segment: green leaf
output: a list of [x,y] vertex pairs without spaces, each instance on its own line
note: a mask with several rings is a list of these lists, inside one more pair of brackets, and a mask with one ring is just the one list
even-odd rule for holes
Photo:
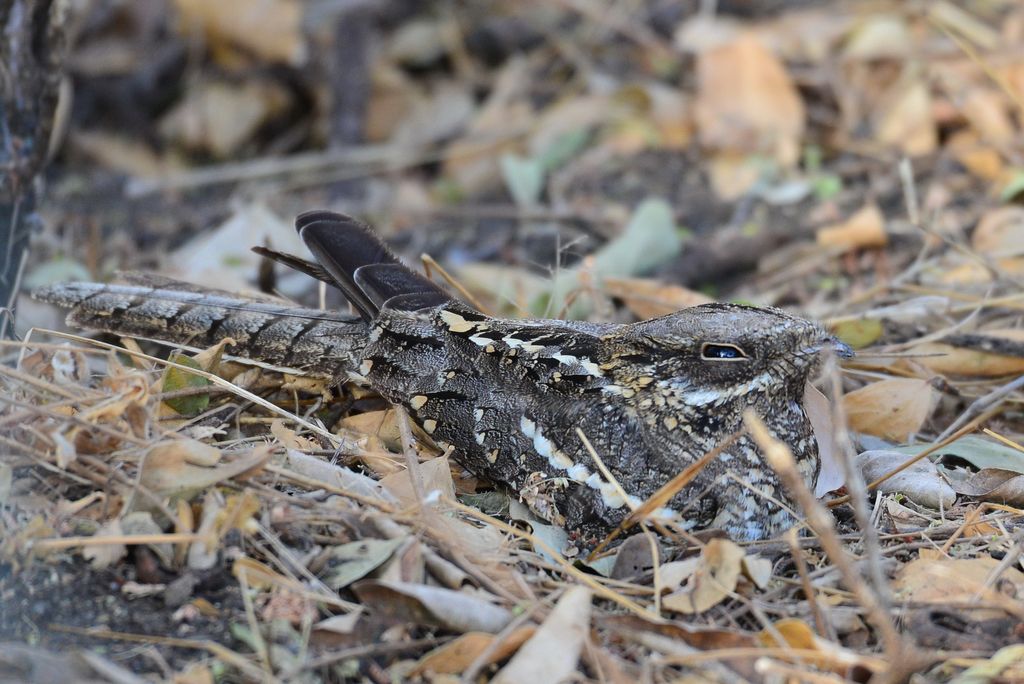
[[538,160],[541,166],[547,174],[558,169],[580,152],[587,144],[591,136],[589,129],[577,129],[571,131],[567,131],[555,137],[549,146],[539,155]]
[[501,156],[500,165],[504,180],[517,206],[522,207],[527,207],[536,205],[543,190],[545,177],[545,172],[541,163],[534,159],[529,159],[511,154]]
[[1009,201],[1015,198],[1024,191],[1024,169],[1017,169],[1000,192],[1000,199],[1004,201]]
[[[962,459],[978,469],[995,468],[1024,474],[1024,453],[1010,446],[974,435],[968,435],[955,441],[932,454],[931,458],[936,459],[943,456],[949,456]],[[897,448],[894,450],[911,455],[919,453],[931,445],[924,444]]]
[[842,179],[838,175],[832,174],[820,174],[815,177],[812,182],[815,195],[819,201],[825,201],[831,199],[840,193],[843,187]]
[[[162,388],[163,392],[167,393],[185,389],[189,389],[209,387],[211,383],[208,379],[175,367],[168,366],[163,375]],[[208,407],[210,400],[209,394],[203,393],[167,399],[163,402],[181,415],[195,415],[202,412]],[[203,370],[199,364],[192,358],[176,352],[170,356],[169,361],[198,370]]]
[[[683,245],[683,234],[676,225],[670,204],[661,199],[646,199],[636,209],[622,234],[608,243],[594,254],[590,274],[593,281],[598,282],[607,277],[631,277],[647,273],[678,255]],[[540,315],[559,315],[570,293],[580,285],[580,274],[578,269],[559,272],[554,280],[549,297],[539,297],[530,304],[533,311]],[[587,312],[585,305],[578,300],[567,315],[576,318],[584,317]]]
[[595,254],[595,271],[602,277],[629,277],[646,273],[675,257],[681,251],[682,243],[671,207],[667,202],[661,199],[646,199],[637,207],[623,234],[607,244]]

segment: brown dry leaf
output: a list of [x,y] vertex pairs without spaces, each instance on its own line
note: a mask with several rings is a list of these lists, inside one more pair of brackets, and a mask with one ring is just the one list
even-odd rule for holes
[[[447,457],[437,457],[420,463],[417,467],[415,475],[420,478],[420,487],[423,495],[429,499],[439,493],[442,498],[455,499],[455,489],[448,459]],[[409,473],[404,470],[386,476],[380,480],[380,484],[392,495],[402,502],[408,505],[414,505],[418,504]]]
[[961,95],[959,99],[961,110],[972,127],[986,143],[1001,146],[1011,145],[1016,136],[1016,130],[1008,111],[1008,102],[1006,96],[1000,91],[991,88],[971,87],[967,93]]
[[797,162],[805,124],[805,111],[803,103],[785,67],[774,54],[765,48],[753,33],[742,33],[734,40],[719,47],[702,52],[697,59],[698,89],[695,105],[695,116],[702,145],[719,150],[730,150],[743,153],[767,153],[780,163],[789,166]]
[[989,143],[982,142],[974,131],[968,130],[961,130],[952,135],[945,146],[955,159],[973,175],[984,180],[1002,184],[1007,180],[1007,174],[1006,165],[997,149]]
[[[1000,583],[1008,583],[1005,590],[988,586],[988,577],[1001,563],[993,558],[985,556],[971,559],[917,559],[903,566],[897,573],[893,583],[893,589],[899,601],[930,603],[940,605],[980,599],[1004,605],[1007,612],[1019,617],[1024,615],[1024,602],[1014,597],[1024,596],[1024,573],[1013,567],[1005,568],[999,578]],[[1001,616],[1002,610],[994,609],[981,611],[993,617]],[[974,619],[983,619],[977,612],[971,612]]]
[[491,93],[466,132],[465,137],[452,143],[445,151],[444,174],[453,180],[467,195],[474,195],[486,189],[499,186],[502,178],[499,161],[503,153],[516,151],[518,144],[512,139],[492,145],[481,146],[481,141],[490,138],[501,138],[532,125],[534,114],[524,95],[531,85],[530,69],[526,59],[514,58],[507,61],[496,77]]
[[[1024,272],[1024,207],[1014,206],[1004,206],[987,211],[978,222],[971,239],[972,246],[976,251],[992,260],[996,267],[1010,274],[1016,275]],[[985,268],[982,282],[991,280],[991,276]]]
[[435,625],[457,632],[479,631],[496,634],[511,621],[513,616],[511,612],[480,597],[484,595],[481,591],[476,595],[431,586],[401,582],[387,582],[364,580],[353,585],[352,589],[363,604],[374,606],[374,612],[419,624]]
[[156,178],[184,169],[184,164],[166,155],[158,155],[148,145],[119,134],[95,131],[75,130],[69,137],[70,146],[96,161],[101,166],[138,178]]
[[158,129],[164,139],[193,153],[208,154],[220,159],[232,158],[269,121],[283,112],[290,102],[290,96],[282,86],[270,80],[251,80],[238,84],[217,80],[206,80],[195,84],[178,103],[160,121]]
[[[82,550],[82,556],[96,569],[105,569],[125,556],[128,548],[123,544],[86,544]],[[112,537],[119,537],[123,535],[120,519],[115,518],[101,526],[93,536],[97,538]]]
[[318,444],[307,438],[299,436],[295,431],[287,427],[282,419],[278,418],[272,421],[270,428],[271,433],[286,449],[294,449],[302,451],[313,451],[319,448]]
[[[935,464],[927,459],[922,459],[882,483],[877,490],[884,492],[895,492],[905,494],[910,500],[933,509],[948,509],[955,503],[956,493],[940,475]],[[886,450],[871,450],[859,454],[857,458],[857,466],[861,468],[866,482],[872,482],[902,466],[911,456],[901,452]]]
[[560,682],[570,679],[575,671],[590,625],[592,595],[589,589],[577,585],[568,589],[542,624],[505,667],[491,680],[493,684],[517,684],[521,682],[539,682],[543,681]]
[[374,411],[348,416],[339,422],[339,427],[363,435],[369,435],[379,440],[381,446],[399,453],[402,449],[400,432],[395,411],[391,408],[378,411]]
[[909,156],[918,156],[934,152],[938,145],[938,133],[932,110],[932,99],[926,83],[918,77],[897,81],[885,95],[874,114],[874,127],[877,140],[884,144],[893,146]]
[[716,195],[724,201],[735,201],[750,191],[761,177],[764,169],[763,161],[751,156],[730,151],[713,154],[707,162],[710,183]]
[[182,30],[187,34],[197,28],[201,29],[212,46],[223,51],[229,44],[254,53],[264,60],[282,62],[295,66],[301,65],[306,59],[307,49],[303,34],[302,19],[304,4],[296,0],[220,0],[213,2],[202,0],[174,0],[181,17]]
[[[920,344],[914,347],[914,353],[923,355],[916,360],[919,364],[938,374],[957,376],[978,377],[999,377],[1024,373],[1024,357],[998,354],[976,349],[957,347],[940,342]],[[1004,339],[1019,343],[1024,341],[1024,330],[1016,329],[1007,330],[985,330],[985,336],[1000,339]]]
[[[765,629],[758,633],[757,638],[761,645],[766,648],[788,647],[796,649],[818,652],[818,656],[801,656],[802,661],[844,676],[849,676],[854,667],[862,667],[873,673],[879,672],[887,667],[885,661],[880,658],[862,655],[841,646],[818,637],[807,623],[797,618],[785,618],[774,623],[771,630]],[[776,634],[783,636],[786,644],[778,644]]]
[[244,454],[236,454],[230,462],[214,467],[220,461],[221,453],[219,449],[195,440],[170,440],[154,445],[147,454],[141,466],[140,483],[158,495],[184,498],[189,499],[206,488],[224,480],[243,474],[267,461],[271,453],[269,449],[254,449]]
[[843,396],[844,408],[851,428],[857,431],[898,442],[905,442],[910,435],[918,432],[932,412],[939,396],[928,381],[914,378],[894,378],[873,383]]
[[841,247],[847,250],[884,247],[887,243],[887,236],[884,217],[877,205],[869,203],[856,212],[844,222],[820,228],[816,235],[818,244],[825,247]]
[[694,614],[701,613],[716,605],[734,591],[742,571],[742,564],[745,554],[742,548],[733,542],[725,539],[713,539],[702,550],[699,564],[684,589],[666,596],[663,600],[663,608],[686,614]]
[[910,57],[913,44],[906,20],[903,16],[883,14],[873,14],[868,16],[852,30],[847,38],[843,53],[845,58],[860,60],[899,59]]
[[[419,660],[408,676],[412,677],[426,673],[441,674],[458,674],[463,672],[485,651],[491,648],[497,637],[483,632],[471,632],[462,635],[452,641],[429,652]],[[534,635],[536,628],[531,625],[524,625],[515,630],[501,641],[487,657],[483,664],[488,665],[502,661],[518,650],[526,640]]]
[[995,468],[985,468],[961,480],[954,480],[951,487],[958,493],[983,501],[999,503],[1019,508],[1024,506],[1024,475],[1014,471]]
[[841,452],[836,442],[834,424],[832,418],[832,406],[827,397],[807,382],[804,398],[804,408],[813,429],[818,448],[821,465],[814,492],[815,496],[820,497],[829,492],[841,488],[845,483],[845,475],[840,458]]
[[603,279],[603,289],[607,295],[621,300],[637,318],[643,320],[673,313],[681,309],[713,302],[713,299],[701,293],[682,287],[647,278],[616,278],[611,277]]

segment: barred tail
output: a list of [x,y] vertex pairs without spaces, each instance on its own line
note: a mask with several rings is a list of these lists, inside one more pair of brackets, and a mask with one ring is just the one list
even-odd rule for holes
[[366,324],[358,317],[347,314],[295,307],[282,303],[253,300],[207,292],[124,285],[111,285],[71,281],[37,289],[32,295],[37,299],[71,309],[66,322],[71,326],[202,348],[210,346],[226,338],[232,338],[236,343],[227,350],[232,355],[267,365],[321,377],[335,378],[358,368],[361,348],[366,342]]

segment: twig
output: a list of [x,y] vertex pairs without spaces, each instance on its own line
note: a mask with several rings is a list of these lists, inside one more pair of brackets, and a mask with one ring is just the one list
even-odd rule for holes
[[833,520],[826,508],[819,503],[797,469],[792,452],[786,445],[771,434],[761,418],[749,408],[744,414],[744,421],[751,436],[764,454],[766,459],[783,481],[787,488],[803,509],[811,527],[818,536],[827,555],[839,571],[847,585],[867,612],[868,618],[879,632],[888,662],[888,670],[883,681],[902,681],[902,674],[912,672],[934,661],[934,657],[925,655],[899,633],[875,591],[868,586],[857,572],[836,533]]

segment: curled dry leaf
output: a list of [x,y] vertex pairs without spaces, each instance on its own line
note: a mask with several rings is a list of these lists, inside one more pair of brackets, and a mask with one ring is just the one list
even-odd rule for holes
[[932,107],[932,99],[927,85],[920,78],[911,78],[895,82],[882,99],[875,113],[874,121],[875,135],[878,141],[888,146],[896,147],[909,156],[917,156],[932,153],[938,146],[938,133]]
[[811,423],[818,446],[821,467],[814,491],[815,496],[820,497],[827,493],[840,488],[845,484],[845,475],[841,461],[841,452],[835,438],[835,430],[832,418],[832,407],[825,395],[808,383],[805,390],[804,401],[805,411]]
[[845,221],[841,223],[823,227],[817,231],[817,244],[827,247],[840,247],[847,250],[884,247],[887,243],[887,234],[885,228],[885,220],[878,206],[872,203],[864,206]]
[[492,684],[517,684],[521,682],[539,682],[544,681],[559,682],[569,680],[575,671],[590,626],[591,610],[591,592],[583,586],[573,586],[561,597],[549,616],[504,668],[492,680]]
[[466,670],[484,651],[490,651],[483,664],[488,665],[502,661],[518,650],[527,639],[534,635],[536,628],[531,625],[523,625],[496,644],[497,636],[481,632],[472,632],[464,634],[452,641],[428,653],[419,660],[412,671],[407,674],[411,677],[427,673],[440,674],[459,674]]
[[992,557],[983,556],[969,559],[940,558],[936,559],[918,559],[904,565],[897,573],[892,586],[897,598],[902,601],[936,604],[941,606],[953,603],[975,601],[979,598],[986,601],[998,603],[1003,609],[995,608],[971,613],[977,619],[982,619],[983,613],[990,617],[999,617],[1004,611],[1019,617],[1024,617],[1024,603],[1017,597],[1024,596],[1024,573],[1015,567],[1004,568],[998,581],[1007,583],[1004,591],[989,585],[989,576],[1001,563]]
[[699,292],[682,287],[647,278],[606,277],[603,281],[604,290],[607,295],[621,300],[630,311],[639,319],[643,320],[673,313],[681,309],[713,302],[713,299]]
[[[935,509],[948,509],[955,503],[956,491],[943,479],[934,463],[927,459],[922,459],[880,484],[878,491],[901,493],[916,503]],[[872,482],[900,467],[912,457],[896,451],[882,450],[874,450],[861,453],[857,458],[857,465],[861,468],[866,482]]]
[[[124,557],[127,552],[127,547],[121,543],[114,544],[92,543],[84,546],[82,552],[83,557],[96,569],[104,569]],[[119,518],[115,518],[102,525],[93,536],[97,539],[101,539],[105,537],[119,537],[124,535]]]
[[361,579],[387,561],[398,547],[404,543],[405,538],[398,537],[391,539],[366,539],[330,547],[323,575],[324,584],[338,591]]
[[781,61],[751,33],[740,33],[735,39],[720,46],[700,53],[697,58],[698,88],[695,105],[695,116],[701,142],[707,147],[743,153],[767,153],[781,164],[790,165],[797,161],[805,123],[805,109],[797,90]]
[[[419,487],[427,501],[435,501],[439,498],[455,499],[455,488],[449,464],[447,457],[437,457],[418,464],[413,475],[419,479]],[[404,470],[384,477],[379,481],[390,493],[404,503],[410,505],[419,504],[408,472]]]
[[[987,468],[958,479],[952,479],[952,489],[958,493],[983,501],[1005,504],[1019,508],[1024,506],[1024,475],[1014,471],[995,468]],[[947,474],[955,471],[946,470]]]
[[[771,630],[767,629],[761,631],[757,636],[759,642],[766,648],[785,647],[816,652],[813,656],[801,656],[802,661],[812,663],[822,669],[834,672],[845,677],[854,676],[854,668],[864,668],[870,673],[882,672],[888,665],[880,658],[862,655],[819,637],[814,632],[809,625],[800,619],[786,618],[773,623]],[[777,644],[777,635],[781,635],[786,643]]]
[[223,54],[225,48],[236,46],[252,52],[265,60],[281,62],[297,66],[305,61],[307,51],[302,24],[303,5],[296,0],[219,0],[215,3],[202,0],[175,0],[181,19],[182,29],[186,34],[198,27],[205,33],[208,42]]
[[140,481],[142,485],[161,496],[173,496],[189,499],[206,488],[225,480],[242,474],[264,463],[270,456],[269,449],[255,449],[243,454],[237,454],[230,462],[217,466],[221,458],[220,450],[196,440],[169,440],[153,446],[143,460]]
[[667,609],[686,614],[694,614],[703,612],[716,605],[734,591],[742,571],[742,564],[745,554],[742,548],[733,542],[725,539],[713,539],[703,549],[698,563],[686,586],[681,590],[664,597],[662,604]]
[[851,428],[860,432],[899,442],[905,442],[910,435],[919,431],[931,413],[938,399],[937,393],[928,381],[909,378],[894,378],[873,383],[848,394],[843,399],[846,414]]
[[940,342],[920,344],[914,347],[914,352],[921,355],[916,361],[933,372],[945,375],[973,377],[1000,377],[1024,373],[1024,356],[997,353],[1002,340],[1016,345],[1024,342],[1024,330],[1014,329],[984,331],[983,336],[990,339],[980,341],[990,349],[955,346]]
[[363,580],[352,586],[361,603],[374,606],[374,611],[395,618],[420,624],[435,625],[458,632],[479,631],[496,634],[512,620],[512,613],[506,609],[473,595],[442,588],[410,583]]

